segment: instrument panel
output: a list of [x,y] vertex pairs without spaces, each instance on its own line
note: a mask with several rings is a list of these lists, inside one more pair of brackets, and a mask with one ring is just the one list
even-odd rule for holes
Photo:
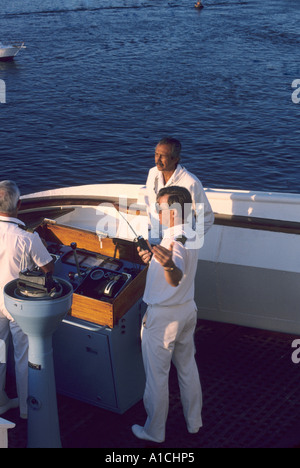
[[137,276],[144,266],[133,263],[126,260],[120,260],[97,253],[77,248],[73,242],[70,246],[66,246],[54,243],[48,243],[47,247],[55,263],[54,275],[68,281],[72,284],[74,292],[92,298],[107,302],[112,302],[131,281]]

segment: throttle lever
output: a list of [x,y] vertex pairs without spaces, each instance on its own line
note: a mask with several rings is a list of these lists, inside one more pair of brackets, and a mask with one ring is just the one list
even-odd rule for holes
[[116,275],[106,286],[104,292],[105,295],[111,296],[112,294],[112,290],[114,286],[119,280],[121,277],[121,275]]
[[82,276],[81,274],[80,267],[78,259],[77,250],[76,252],[77,246],[76,242],[72,242],[70,245],[71,249],[72,248],[76,264],[78,276],[80,277]]

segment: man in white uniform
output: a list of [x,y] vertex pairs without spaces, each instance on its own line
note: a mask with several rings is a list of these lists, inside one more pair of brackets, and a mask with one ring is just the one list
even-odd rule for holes
[[136,437],[160,443],[165,440],[165,429],[169,403],[168,378],[172,360],[177,369],[182,404],[188,431],[196,434],[202,425],[201,413],[202,409],[202,394],[198,371],[195,359],[194,334],[197,318],[197,312],[194,300],[194,283],[198,259],[198,252],[195,248],[195,231],[189,226],[184,224],[183,211],[178,212],[178,205],[182,208],[191,206],[191,196],[185,188],[173,186],[162,189],[158,195],[160,225],[168,226],[161,244],[139,252],[145,264],[150,263],[147,275],[146,285],[143,299],[148,305],[147,311],[143,320],[142,333],[142,349],[146,378],[146,385],[144,395],[144,404],[148,418],[144,426],[134,425],[132,431]]
[[157,194],[161,188],[175,185],[184,187],[191,193],[193,207],[196,217],[203,216],[204,224],[204,235],[214,223],[214,215],[200,180],[193,174],[188,171],[180,164],[181,143],[175,138],[165,137],[157,145],[155,151],[155,162],[156,166],[149,170],[146,186],[146,192],[145,201],[147,208],[150,221],[151,232],[149,238],[154,240],[159,237],[158,233],[159,229],[159,220],[154,208],[155,206]]
[[[11,181],[2,181],[0,184],[0,266],[1,270],[0,283],[0,415],[4,413],[11,408],[20,406],[20,417],[27,418],[28,367],[28,341],[27,337],[13,319],[5,308],[3,291],[6,284],[11,281],[19,277],[19,272],[25,269],[32,269],[36,266],[40,267],[44,272],[53,272],[53,263],[52,258],[43,244],[37,233],[33,233],[27,232],[24,223],[17,219],[18,210],[20,206],[19,198],[20,194],[19,190],[15,183]],[[9,400],[5,391],[6,373],[6,366],[7,344],[10,331],[11,333],[13,342],[18,399]]]

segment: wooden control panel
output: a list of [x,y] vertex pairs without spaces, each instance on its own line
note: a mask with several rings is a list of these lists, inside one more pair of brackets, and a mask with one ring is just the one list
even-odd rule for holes
[[[74,288],[73,303],[70,315],[77,318],[100,325],[107,326],[112,329],[126,313],[143,295],[146,279],[147,269],[141,261],[134,242],[118,239],[105,238],[101,239],[95,233],[50,222],[45,222],[37,230],[50,247],[56,259],[55,272],[54,274],[68,280],[70,277]],[[112,295],[107,287],[105,295],[103,285],[98,299],[95,293],[97,286],[90,287],[90,282],[99,276],[99,291],[101,280],[103,284],[103,276],[100,270],[102,270],[108,282],[114,286],[114,282],[121,281],[125,277],[121,290]],[[77,275],[76,262],[71,260],[72,252],[70,247],[71,243],[76,243],[81,273]],[[93,295],[89,292],[93,290]]]

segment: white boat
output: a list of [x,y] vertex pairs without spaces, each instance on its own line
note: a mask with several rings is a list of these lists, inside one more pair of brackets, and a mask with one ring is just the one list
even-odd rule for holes
[[[178,408],[178,389],[170,384],[170,422],[167,447],[299,447],[299,442],[298,361],[299,350],[293,350],[292,341],[300,335],[299,299],[300,259],[300,195],[288,194],[207,189],[206,193],[215,214],[215,223],[205,237],[204,245],[199,251],[199,261],[196,282],[196,300],[199,311],[195,340],[205,399],[205,428],[192,442],[181,427],[182,416]],[[57,391],[67,403],[66,412],[61,408],[66,434],[65,444],[72,438],[71,446],[89,446],[130,447],[132,442],[129,428],[131,424],[144,418],[142,405],[134,405],[142,399],[145,383],[140,341],[141,320],[145,309],[142,299],[146,270],[141,264],[132,240],[134,236],[123,217],[131,223],[138,234],[147,234],[147,220],[144,201],[144,187],[140,185],[102,184],[65,188],[30,194],[22,198],[20,218],[37,230],[46,241],[55,261],[55,275],[70,279],[74,286],[73,307],[52,338]],[[106,298],[102,287],[102,297],[95,297],[95,288],[90,287],[91,280],[102,281],[100,271],[109,267],[111,275],[106,281]],[[79,278],[74,252],[71,245],[77,242],[77,257],[82,274]],[[126,273],[119,288],[113,276]],[[85,403],[80,417],[75,399]],[[95,438],[97,423],[102,436]],[[87,419],[85,424],[78,424],[78,417]],[[99,414],[94,406],[108,410]],[[111,411],[122,415],[118,418],[110,416]],[[126,418],[122,414],[134,406]],[[292,360],[292,354],[297,353],[297,360]],[[88,432],[83,438],[82,427]]]
[[20,50],[26,48],[24,42],[14,42],[16,41],[5,44],[1,42],[0,43],[0,61],[9,61],[13,60]]
[[[147,269],[141,264],[133,240],[135,236],[124,219],[125,215],[138,234],[147,235],[148,225],[144,200],[144,187],[140,185],[112,184],[102,184],[64,188],[31,194],[22,198],[20,218],[30,226],[35,227],[46,241],[55,260],[55,274],[72,282],[74,289],[72,309],[54,336],[54,352],[57,388],[60,393],[121,414],[131,407],[142,398],[144,387],[144,374],[139,337],[141,321],[145,308],[142,298]],[[203,247],[199,250],[198,269],[196,280],[196,299],[200,319],[296,335],[300,334],[300,316],[298,311],[300,300],[300,221],[300,195],[207,189],[206,193],[215,214],[215,223],[206,235]],[[77,246],[78,267],[72,246],[75,242]]]
[[[199,262],[196,283],[196,300],[199,311],[199,317],[269,330],[300,334],[300,317],[298,311],[300,300],[300,291],[298,284],[300,277],[300,195],[292,194],[207,189],[206,193],[215,214],[215,223],[205,237],[204,245],[199,252]],[[135,212],[128,215],[128,221],[145,220],[144,189],[141,185],[103,184],[67,188],[37,193],[23,197],[22,212],[24,219],[50,217],[53,212],[57,224],[80,229],[102,236],[116,237],[116,232],[99,233],[99,221],[104,212],[111,216],[112,226],[119,225],[120,219],[115,207],[103,207],[103,201],[119,203],[120,198],[139,211],[140,216],[138,219]],[[146,222],[140,222],[136,229],[140,229],[140,234],[147,235]],[[127,238],[132,240],[134,236],[128,228],[125,233]]]

